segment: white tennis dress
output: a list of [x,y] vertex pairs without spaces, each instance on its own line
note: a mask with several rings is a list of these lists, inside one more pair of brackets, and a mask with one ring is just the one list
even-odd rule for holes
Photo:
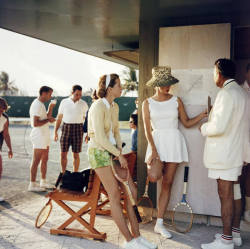
[[[188,162],[188,154],[186,145],[184,137],[178,128],[178,100],[175,95],[168,100],[162,102],[156,101],[151,98],[148,98],[151,123],[153,129],[152,134],[155,145],[161,161],[168,162],[174,162],[179,163],[184,162]],[[146,153],[145,161],[146,163],[151,154],[151,147],[152,146],[148,145]]]

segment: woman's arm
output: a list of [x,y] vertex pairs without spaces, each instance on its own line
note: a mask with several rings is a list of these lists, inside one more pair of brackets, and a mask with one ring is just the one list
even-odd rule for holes
[[11,145],[11,141],[9,133],[9,128],[8,130],[9,124],[8,119],[4,125],[3,136],[9,150],[8,153],[8,157],[11,158],[13,157],[12,147]]
[[179,97],[178,100],[178,108],[179,118],[182,124],[187,128],[189,128],[195,125],[200,122],[203,118],[207,117],[207,110],[200,113],[200,114],[193,118],[189,119],[189,118],[186,113],[182,100]]
[[153,159],[158,157],[157,149],[156,148],[153,138],[151,128],[150,116],[148,100],[146,100],[143,102],[142,109],[143,119],[145,134],[146,138],[148,142],[151,147],[152,151],[152,154],[150,158],[149,159],[148,164],[150,164]]

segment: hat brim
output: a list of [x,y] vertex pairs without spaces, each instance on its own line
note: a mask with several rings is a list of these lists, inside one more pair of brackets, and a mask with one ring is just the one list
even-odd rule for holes
[[152,87],[159,87],[170,86],[175,84],[179,82],[179,80],[174,77],[170,75],[167,78],[163,79],[160,80],[152,77],[146,84],[147,86]]

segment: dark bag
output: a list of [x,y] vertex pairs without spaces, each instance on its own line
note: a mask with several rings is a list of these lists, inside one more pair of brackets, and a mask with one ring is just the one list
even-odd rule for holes
[[60,173],[60,176],[59,174],[56,184],[56,188],[61,182],[60,189],[81,192],[85,193],[87,191],[88,187],[89,179],[91,171],[91,169],[87,169],[81,172],[73,172],[66,170],[64,174]]

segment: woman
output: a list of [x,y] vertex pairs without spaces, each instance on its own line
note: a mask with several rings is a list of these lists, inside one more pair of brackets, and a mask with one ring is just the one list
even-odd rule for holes
[[[11,141],[9,133],[9,124],[8,117],[4,112],[8,110],[8,105],[5,99],[4,99],[0,97],[0,150],[1,152],[4,139],[9,150],[8,153],[8,157],[11,159],[13,156]],[[0,153],[0,178],[1,180],[2,172],[2,157]],[[5,200],[4,199],[4,198],[0,196],[0,202]]]
[[[99,99],[95,101],[90,108],[88,116],[88,135],[90,138],[88,150],[88,156],[91,167],[95,170],[108,194],[110,202],[112,216],[116,224],[126,240],[125,248],[128,249],[136,249],[158,248],[141,236],[139,232],[139,227],[132,205],[128,200],[127,207],[128,216],[132,231],[130,232],[125,219],[123,215],[122,208],[120,204],[120,196],[119,183],[112,172],[111,165],[111,158],[110,153],[117,157],[121,165],[121,167],[126,168],[128,167],[126,159],[122,154],[122,145],[120,136],[118,119],[119,109],[118,105],[114,101],[114,99],[120,97],[122,92],[122,88],[118,74],[112,74],[110,75],[105,75],[100,78],[98,88],[94,95]],[[133,184],[131,176],[128,183],[132,186]],[[133,195],[136,196],[136,189],[134,188]]]
[[[187,128],[194,126],[201,120],[207,116],[206,110],[190,120],[185,111],[184,106],[180,98],[169,94],[170,87],[178,82],[178,80],[172,76],[170,67],[154,67],[152,70],[153,77],[146,84],[155,88],[155,94],[150,98],[146,99],[143,103],[143,118],[145,133],[148,143],[145,161],[151,168],[150,173],[148,176],[151,181],[158,181],[158,178],[152,178],[158,175],[154,173],[160,169],[154,167],[154,160],[160,159],[163,164],[162,186],[158,202],[158,208],[157,221],[154,230],[156,232],[167,238],[171,238],[172,236],[167,230],[163,224],[163,217],[170,198],[171,188],[173,182],[177,167],[179,163],[188,161],[188,154],[184,138],[178,128],[178,117],[182,124]],[[153,131],[150,129],[152,124]],[[161,178],[161,174],[157,176]]]

